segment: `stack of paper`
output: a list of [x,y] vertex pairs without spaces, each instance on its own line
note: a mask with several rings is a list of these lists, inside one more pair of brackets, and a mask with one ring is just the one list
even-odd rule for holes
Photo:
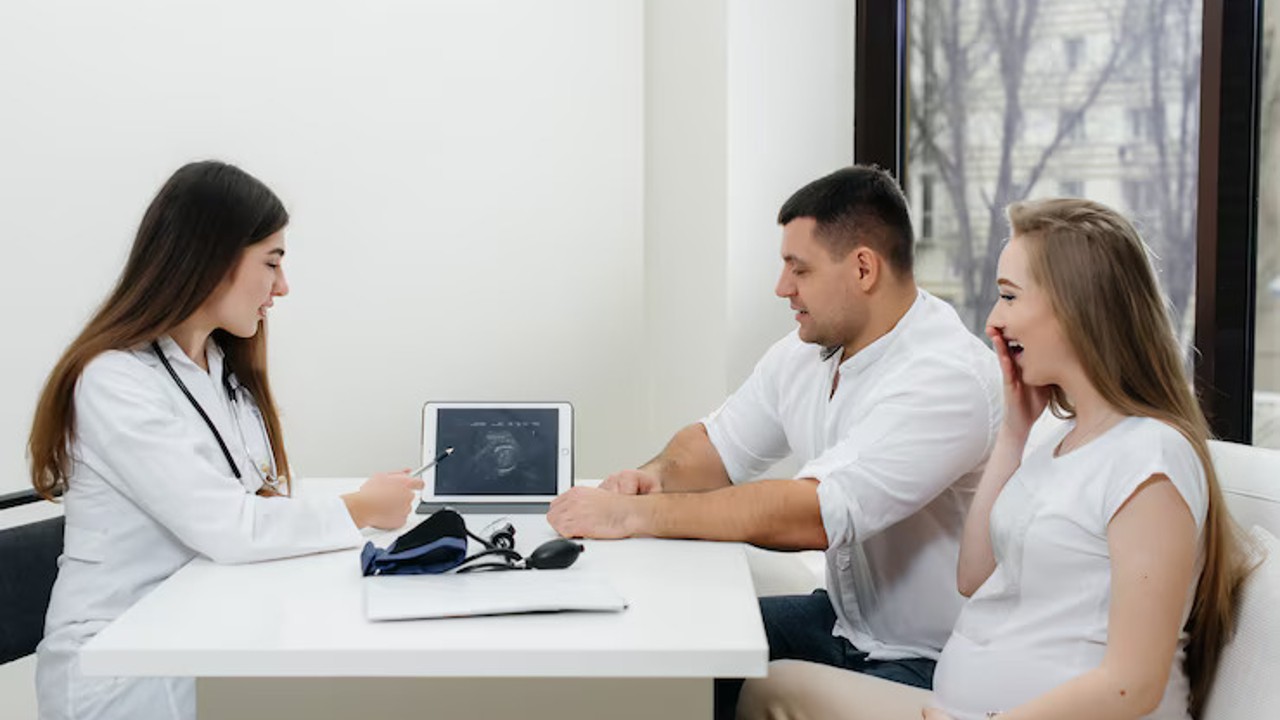
[[366,617],[373,621],[563,611],[622,611],[628,604],[604,576],[587,572],[551,570],[514,570],[458,574],[398,576],[372,576],[364,579]]

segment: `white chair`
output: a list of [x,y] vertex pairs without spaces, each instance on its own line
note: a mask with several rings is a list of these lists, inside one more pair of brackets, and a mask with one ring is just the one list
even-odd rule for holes
[[[1280,544],[1275,538],[1280,537],[1280,451],[1215,441],[1210,443],[1214,464],[1231,514],[1247,536],[1258,542],[1257,552],[1270,552],[1245,583],[1238,614],[1236,634],[1225,649],[1201,720],[1239,720],[1280,716],[1280,623]],[[1270,537],[1260,536],[1254,528],[1264,530]]]
[[1212,458],[1231,513],[1238,524],[1247,531],[1254,526],[1259,526],[1280,538],[1280,451],[1221,441],[1210,441]]

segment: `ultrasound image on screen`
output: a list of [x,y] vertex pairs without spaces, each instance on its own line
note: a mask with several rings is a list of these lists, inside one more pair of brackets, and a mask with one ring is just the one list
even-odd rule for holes
[[436,451],[452,446],[455,452],[435,467],[435,495],[555,495],[557,490],[558,412],[554,409],[439,409],[437,413]]

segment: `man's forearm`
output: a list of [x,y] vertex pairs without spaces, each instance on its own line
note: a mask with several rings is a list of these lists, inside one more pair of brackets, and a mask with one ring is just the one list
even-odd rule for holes
[[665,492],[699,492],[729,487],[731,482],[720,456],[711,443],[705,427],[699,422],[678,431],[660,454],[639,468],[658,477]]
[[637,509],[632,534],[671,538],[685,538],[745,542],[769,548],[794,550],[827,548],[827,538],[822,521],[815,480],[800,479],[796,480],[763,480],[701,493],[664,493],[636,497]]

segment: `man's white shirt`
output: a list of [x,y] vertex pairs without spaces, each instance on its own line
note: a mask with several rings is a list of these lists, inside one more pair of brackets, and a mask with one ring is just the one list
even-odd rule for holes
[[[998,361],[986,344],[969,332],[949,305],[920,289],[915,303],[891,331],[841,363],[839,354],[801,341],[795,331],[771,346],[745,383],[703,422],[734,484],[748,481],[793,452],[805,463],[794,477],[817,479],[822,521],[827,535],[827,585],[837,618],[833,631],[876,660],[916,657],[937,658],[952,629],[963,600],[956,587],[956,568],[964,517],[1002,418],[1002,381]],[[833,396],[831,390],[837,371],[841,379]]]

